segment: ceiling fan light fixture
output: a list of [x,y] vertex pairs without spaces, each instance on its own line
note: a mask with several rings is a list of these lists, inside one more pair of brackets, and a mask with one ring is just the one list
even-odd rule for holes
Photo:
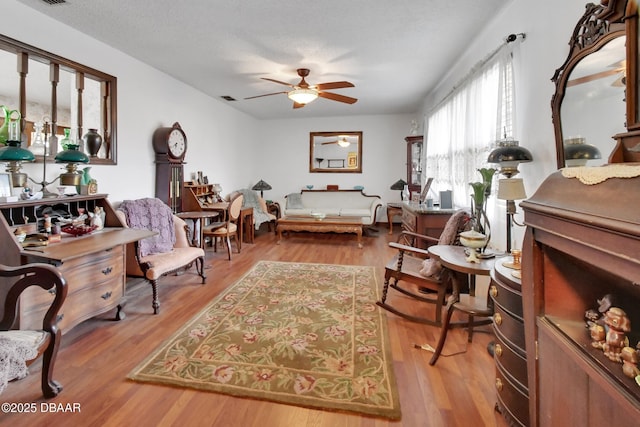
[[349,146],[350,144],[350,142],[345,138],[347,137],[343,137],[343,138],[338,140],[338,145],[345,148]]
[[315,90],[307,88],[299,88],[288,92],[288,98],[295,102],[299,104],[306,104],[311,102],[315,100],[318,96],[318,92]]

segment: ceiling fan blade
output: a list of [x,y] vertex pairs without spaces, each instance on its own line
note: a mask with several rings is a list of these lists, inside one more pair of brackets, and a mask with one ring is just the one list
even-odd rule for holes
[[243,98],[246,100],[251,99],[268,96],[281,94],[285,94],[289,92],[284,91],[283,92],[279,92],[271,93],[260,95],[249,97]]
[[330,141],[324,142],[320,145],[322,145],[337,144],[338,142],[338,140],[334,140],[336,141]]
[[276,83],[287,86],[294,88],[295,88],[295,86],[289,83],[284,82],[277,80],[269,78],[261,78],[264,80],[270,81]]
[[296,109],[304,107],[307,104],[301,104],[294,101],[293,104],[293,108]]
[[346,81],[338,81],[340,82],[336,82],[324,83],[315,85],[315,87],[319,90],[336,89],[353,87],[355,86],[351,83]]
[[578,78],[568,81],[566,87],[569,87],[589,82],[597,79],[606,77],[620,73],[624,72],[624,69],[614,69],[610,70],[607,70]]
[[320,97],[336,101],[350,104],[354,104],[357,100],[358,99],[354,98],[329,92],[319,92],[318,95]]

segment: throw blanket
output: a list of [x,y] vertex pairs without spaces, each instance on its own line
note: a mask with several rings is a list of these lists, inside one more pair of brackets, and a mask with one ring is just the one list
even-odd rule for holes
[[0,340],[0,394],[4,391],[9,381],[16,379],[22,379],[29,373],[26,365],[26,361],[37,357],[37,351],[26,344],[17,340],[13,340],[8,338],[2,337]]
[[173,213],[169,207],[163,202],[156,198],[145,198],[134,200],[127,200],[123,201],[119,208],[125,214],[127,222],[130,228],[151,230],[159,233],[152,237],[144,239],[139,242],[139,256],[142,257],[152,254],[170,252],[173,248],[176,240],[173,219]]
[[253,212],[255,229],[258,230],[261,224],[265,222],[269,222],[271,220],[268,214],[262,210],[260,203],[259,196],[255,190],[246,189],[242,189],[238,191],[243,194],[243,207],[249,207],[253,208]]

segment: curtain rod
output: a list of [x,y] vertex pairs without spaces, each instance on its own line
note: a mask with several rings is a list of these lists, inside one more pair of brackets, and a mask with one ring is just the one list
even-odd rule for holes
[[526,33],[518,33],[516,34],[512,33],[505,37],[503,42],[483,59],[474,65],[464,77],[458,81],[442,100],[437,103],[434,107],[430,109],[430,112],[441,106],[444,102],[448,100],[455,91],[480,69],[500,52],[502,48],[516,41],[521,38],[523,42],[526,38]]

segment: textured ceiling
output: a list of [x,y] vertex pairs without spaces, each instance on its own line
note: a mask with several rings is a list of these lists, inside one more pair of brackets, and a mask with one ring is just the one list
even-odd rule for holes
[[[270,0],[256,1],[244,0],[69,0],[63,5],[48,5],[45,0],[19,0],[20,2],[99,40],[257,118],[266,119],[373,114],[413,113],[418,110],[425,97],[465,48],[469,41],[496,12],[511,0]],[[295,84],[299,83],[296,68],[310,68],[311,73],[307,80],[310,84],[347,80],[354,84],[355,88],[338,89],[333,92],[360,99],[353,106],[321,98],[301,109],[293,110],[291,101],[283,94],[249,100],[242,98],[286,90],[285,86],[259,79],[265,77]],[[226,95],[236,98],[232,103],[219,98]]]

